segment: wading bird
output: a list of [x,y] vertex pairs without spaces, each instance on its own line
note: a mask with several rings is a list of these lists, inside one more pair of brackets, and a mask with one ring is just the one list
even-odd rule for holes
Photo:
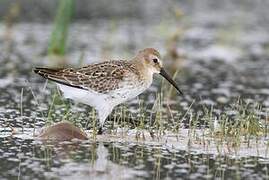
[[34,72],[49,80],[56,82],[65,97],[84,104],[90,105],[96,109],[100,123],[100,129],[102,133],[103,124],[108,116],[112,111],[114,107],[124,102],[137,96],[150,87],[153,79],[153,74],[157,73],[161,75],[173,85],[181,95],[182,93],[171,77],[167,74],[162,65],[160,53],[156,50],[152,48],[147,48],[140,51],[135,57],[128,61],[120,60],[114,60],[93,64],[79,68],[64,68],[60,69],[40,68],[34,68]]

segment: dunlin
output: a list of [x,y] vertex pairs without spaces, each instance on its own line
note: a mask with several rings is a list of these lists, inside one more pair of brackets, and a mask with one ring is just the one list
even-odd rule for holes
[[153,74],[157,73],[161,75],[173,85],[181,95],[182,93],[171,77],[167,74],[162,65],[160,53],[156,50],[152,48],[147,48],[140,51],[135,57],[128,61],[120,60],[112,60],[95,64],[88,65],[81,68],[64,68],[60,69],[40,68],[35,68],[34,72],[49,80],[56,82],[66,98],[74,99],[72,100],[89,105],[95,108],[97,112],[101,127],[102,128],[105,121],[108,116],[112,111],[114,107],[124,102],[137,96],[151,86],[153,78]]

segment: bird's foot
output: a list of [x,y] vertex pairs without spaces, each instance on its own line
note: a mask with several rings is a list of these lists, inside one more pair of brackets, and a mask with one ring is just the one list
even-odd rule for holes
[[104,134],[102,133],[104,132],[102,127],[99,127],[97,134],[100,135]]

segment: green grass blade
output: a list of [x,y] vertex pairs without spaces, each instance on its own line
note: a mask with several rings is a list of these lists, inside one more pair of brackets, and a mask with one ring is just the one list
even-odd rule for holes
[[48,54],[51,55],[64,55],[65,53],[66,43],[68,32],[68,28],[70,23],[74,8],[74,1],[72,0],[60,0],[59,3],[59,5],[56,16],[52,33],[50,39],[48,50]]

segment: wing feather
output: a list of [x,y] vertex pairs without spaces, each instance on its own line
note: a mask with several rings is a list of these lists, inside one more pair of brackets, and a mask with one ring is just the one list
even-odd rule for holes
[[106,93],[112,90],[120,89],[120,82],[123,81],[130,71],[132,71],[136,68],[132,64],[127,61],[108,61],[102,63],[94,64],[86,66],[76,69],[71,68],[61,69],[37,68],[34,69],[34,72],[40,75],[45,78],[56,82],[62,84],[69,86],[75,87],[80,89],[91,90],[101,93]]

